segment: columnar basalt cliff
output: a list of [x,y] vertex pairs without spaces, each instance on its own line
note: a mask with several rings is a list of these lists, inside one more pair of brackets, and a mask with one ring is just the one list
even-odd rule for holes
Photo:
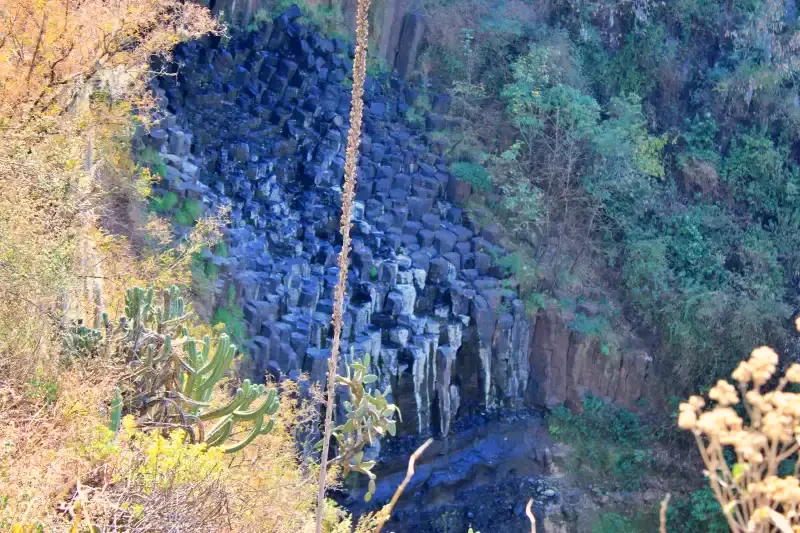
[[[493,261],[503,254],[497,226],[480,227],[460,205],[470,194],[469,185],[448,174],[448,164],[422,127],[407,123],[404,116],[419,92],[400,78],[367,79],[365,98],[365,120],[354,217],[352,265],[343,338],[345,361],[369,352],[380,389],[390,386],[404,414],[404,432],[447,434],[460,407],[486,409],[578,401],[585,390],[631,405],[639,397],[648,365],[604,360],[597,345],[568,331],[564,317],[546,310],[531,318],[504,270]],[[159,127],[149,132],[144,141],[163,153],[169,167],[162,187],[202,202],[209,209],[230,205],[232,222],[226,233],[230,257],[207,257],[221,268],[222,278],[235,287],[236,303],[244,309],[248,340],[244,347],[253,361],[255,374],[296,377],[306,372],[313,381],[324,383],[327,366],[333,288],[337,272],[338,221],[350,98],[347,86],[353,50],[347,43],[321,35],[300,23],[301,12],[295,6],[257,31],[235,36],[228,42],[213,38],[180,46],[170,67],[176,75],[157,78],[153,87],[166,114]],[[428,130],[444,126],[449,97],[440,94],[426,120]]]

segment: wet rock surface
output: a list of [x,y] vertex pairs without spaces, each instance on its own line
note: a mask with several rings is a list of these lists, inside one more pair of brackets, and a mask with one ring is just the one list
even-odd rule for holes
[[[534,513],[541,518],[561,504],[560,496],[547,480],[549,465],[549,440],[541,413],[527,410],[504,410],[461,418],[455,424],[453,433],[447,438],[435,440],[416,464],[416,473],[397,505],[393,520],[387,526],[390,531],[434,533],[445,531],[466,531],[469,526],[481,531],[530,532],[530,526],[523,509],[530,498],[534,498]],[[378,472],[378,485],[372,504],[363,504],[363,490],[353,489],[339,495],[339,500],[357,513],[373,509],[389,500],[406,473],[408,457],[422,442],[420,437],[408,436],[384,442]]]

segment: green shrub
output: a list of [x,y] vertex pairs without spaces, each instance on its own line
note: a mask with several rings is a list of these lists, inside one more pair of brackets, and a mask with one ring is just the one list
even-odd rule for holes
[[720,159],[720,155],[716,141],[716,137],[719,131],[719,126],[717,122],[714,118],[709,116],[703,117],[696,115],[692,120],[686,119],[686,125],[687,129],[680,135],[681,139],[685,145],[682,155],[682,161],[691,158],[710,162],[715,165],[719,163]]
[[374,47],[369,48],[367,67],[367,74],[374,77],[379,77],[392,73],[385,58],[379,55],[374,51]]
[[583,473],[603,481],[614,481],[627,490],[639,489],[642,478],[647,472],[652,462],[649,445],[653,437],[649,428],[641,424],[637,415],[623,408],[617,408],[591,396],[587,396],[583,403],[583,411],[579,414],[573,414],[566,406],[560,406],[552,411],[548,420],[548,428],[554,438],[570,443],[575,448],[568,460],[568,468],[577,473]]
[[161,178],[165,178],[167,174],[167,169],[166,164],[161,154],[152,148],[151,147],[147,147],[139,153],[136,159],[140,166],[148,168],[152,173],[161,177]]
[[464,161],[461,161],[450,164],[450,172],[457,177],[471,184],[476,190],[484,192],[491,190],[492,184],[490,175],[482,165],[475,163]]
[[706,486],[701,489],[695,491],[685,498],[674,498],[671,502],[667,512],[668,532],[673,533],[693,533],[697,532],[718,533],[727,533],[729,529],[719,504],[716,500],[710,487]]
[[432,111],[432,105],[427,90],[423,90],[416,98],[413,103],[412,108],[417,110],[422,114],[428,113]]
[[722,178],[731,189],[735,200],[746,205],[749,212],[758,216],[775,218],[783,206],[795,205],[800,189],[800,178],[796,169],[791,165],[788,148],[777,147],[772,140],[764,136],[746,135],[734,139],[724,166]]
[[205,276],[210,280],[216,280],[219,276],[219,268],[214,262],[209,260],[205,262]]
[[606,87],[606,91],[609,96],[631,94],[647,95],[655,89],[658,83],[657,71],[666,59],[665,53],[667,49],[665,45],[666,38],[664,25],[653,25],[642,31],[631,31],[626,37],[625,46],[609,60],[606,72],[599,73]]
[[39,377],[30,379],[27,383],[27,387],[25,391],[25,396],[37,403],[41,403],[45,405],[54,405],[58,398],[60,393],[59,382],[55,379],[48,377]]
[[176,193],[172,191],[168,191],[165,195],[151,199],[150,208],[155,212],[161,214],[165,214],[171,211],[178,203],[178,198]]
[[[210,258],[205,260],[203,256],[205,249],[200,252],[193,254],[191,260],[192,290],[195,296],[198,301],[208,302],[213,301],[213,294],[220,277],[220,267]],[[214,256],[221,257],[228,257],[228,251],[224,241],[219,241],[215,246],[213,252]],[[237,342],[241,343],[241,339],[237,339]]]
[[186,199],[175,214],[174,217],[175,222],[183,226],[191,226],[203,215],[203,207],[197,200],[191,199]]
[[443,45],[437,43],[433,43],[424,49],[419,58],[419,63],[431,65],[435,70],[437,77],[441,78],[446,84],[450,84],[457,80],[461,79],[466,71],[464,59],[460,51],[454,51]]
[[259,30],[262,25],[272,20],[272,18],[269,11],[263,8],[258,8],[254,14],[251,23],[247,25],[246,31],[251,32],[251,33]]
[[602,338],[610,331],[610,325],[606,317],[601,315],[595,316],[590,316],[578,311],[568,325],[571,330],[580,333],[585,336]]
[[235,286],[231,283],[228,287],[228,292],[226,296],[226,301],[224,306],[220,306],[215,309],[212,319],[212,325],[224,324],[225,330],[240,347],[245,339],[245,329],[244,314],[242,309],[236,305],[235,294]]
[[215,309],[212,319],[212,325],[224,324],[226,333],[232,338],[237,345],[241,345],[241,342],[246,338],[245,331],[244,315],[242,310],[236,307],[231,307],[223,306]]
[[228,257],[228,250],[224,240],[220,240],[216,245],[212,253],[216,256],[226,258]]
[[612,511],[602,512],[593,522],[591,528],[591,533],[651,533],[658,530],[658,520],[655,511],[651,509],[649,512],[637,513],[632,516],[628,516]]
[[345,23],[341,8],[338,4],[328,4],[324,2],[310,2],[306,0],[268,0],[262,4],[268,20],[282,13],[292,5],[296,4],[300,7],[304,17],[303,23],[310,23],[326,36],[343,38],[348,41],[352,41],[351,34]]
[[405,118],[407,123],[411,126],[419,128],[423,127],[425,123],[425,116],[418,108],[414,107],[410,107],[406,113]]

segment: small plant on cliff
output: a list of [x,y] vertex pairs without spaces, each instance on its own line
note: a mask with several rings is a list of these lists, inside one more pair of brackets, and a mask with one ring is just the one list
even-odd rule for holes
[[236,304],[236,293],[234,284],[229,284],[227,292],[225,305],[215,308],[212,320],[212,325],[216,326],[220,325],[224,326],[224,330],[237,342],[242,343],[245,339],[245,330],[244,313],[241,307]]
[[162,196],[152,198],[150,205],[153,211],[159,214],[164,214],[169,212],[178,204],[178,198],[176,192],[170,191]]
[[731,376],[737,385],[721,379],[707,394],[713,405],[706,408],[706,399],[695,395],[680,405],[679,426],[693,433],[706,469],[709,485],[723,511],[731,531],[735,533],[793,532],[800,530],[800,481],[796,459],[800,446],[800,394],[794,391],[800,382],[800,364],[791,364],[782,376],[776,376],[779,355],[771,348],[763,346],[754,350],[747,361],[742,361]]
[[330,3],[311,0],[269,0],[262,3],[266,9],[256,11],[256,17],[259,17],[259,11],[263,11],[268,18],[278,16],[295,4],[300,8],[306,19],[309,22],[325,35],[333,36],[349,40],[349,31],[340,5],[334,2]]
[[670,533],[694,533],[700,531],[711,533],[729,533],[729,529],[724,515],[710,487],[706,486],[689,494],[687,498],[677,498],[670,504],[666,517]]
[[173,219],[179,224],[185,226],[192,226],[202,216],[203,208],[201,204],[197,200],[191,199],[186,199],[175,214]]
[[492,185],[491,181],[491,177],[483,166],[479,164],[466,161],[462,161],[451,164],[450,169],[451,173],[457,177],[469,183],[478,190],[484,192],[489,191]]
[[137,157],[137,161],[139,165],[150,169],[153,174],[165,179],[167,175],[167,168],[164,159],[161,154],[152,148],[147,147]]
[[415,107],[410,107],[406,113],[405,117],[407,122],[410,126],[420,128],[424,126],[425,120],[424,114]]

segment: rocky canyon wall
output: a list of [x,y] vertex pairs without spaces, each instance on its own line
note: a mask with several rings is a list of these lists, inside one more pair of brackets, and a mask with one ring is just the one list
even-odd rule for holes
[[[418,57],[422,50],[425,34],[425,19],[416,7],[413,0],[372,0],[370,11],[370,33],[375,53],[384,60],[390,70],[395,70],[404,78],[415,69]],[[239,27],[245,27],[252,22],[257,12],[262,9],[270,10],[276,0],[200,0],[203,4],[208,5],[216,16],[223,14],[225,21]],[[307,0],[309,5],[339,13],[347,26],[354,34],[357,0]]]
[[[530,317],[506,273],[494,260],[506,253],[498,243],[499,227],[481,227],[460,204],[470,196],[470,186],[448,173],[448,164],[437,145],[429,140],[429,131],[446,127],[447,95],[436,95],[425,125],[406,122],[405,115],[419,91],[401,78],[367,79],[365,92],[365,115],[353,226],[353,249],[343,337],[344,363],[369,352],[380,389],[389,386],[405,417],[401,432],[447,434],[458,412],[527,405],[553,406],[564,401],[576,406],[587,391],[632,407],[643,391],[649,361],[645,353],[625,353],[613,358],[603,355],[597,343],[568,330],[568,318],[551,309]],[[248,353],[257,376],[298,377],[303,373],[323,386],[330,352],[332,296],[337,274],[336,257],[341,245],[338,228],[350,105],[349,83],[354,49],[342,41],[325,37],[300,23],[301,10],[293,8],[255,32],[235,35],[228,42],[216,37],[182,45],[175,51],[174,76],[163,76],[152,83],[164,114],[158,127],[142,135],[144,142],[164,156],[168,173],[155,192],[197,200],[210,212],[227,205],[231,211],[227,257],[205,256],[222,271],[217,291],[224,294],[232,283],[235,304],[244,309]]]

